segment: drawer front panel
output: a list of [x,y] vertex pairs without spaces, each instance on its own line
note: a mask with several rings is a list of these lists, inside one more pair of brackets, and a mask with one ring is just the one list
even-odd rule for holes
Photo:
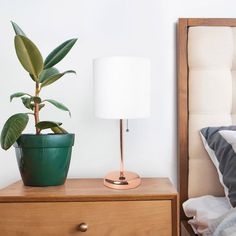
[[[171,236],[171,200],[161,200],[159,201],[128,201],[106,202],[65,202],[43,203],[0,203],[0,229],[1,235],[8,236],[68,236],[72,235],[99,236],[164,236]],[[86,232],[81,232],[78,226],[82,223],[88,224],[88,228]]]

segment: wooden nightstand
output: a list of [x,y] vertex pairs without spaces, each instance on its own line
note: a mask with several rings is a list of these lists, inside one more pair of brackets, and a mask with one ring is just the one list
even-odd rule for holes
[[[107,188],[103,186],[102,179],[68,179],[65,185],[56,187],[37,188],[27,187],[23,186],[21,181],[11,185],[0,191],[0,234],[6,236],[13,236],[17,235],[26,236],[68,236],[73,235],[102,236],[167,236],[178,236],[178,199],[176,190],[167,178],[147,178],[142,180],[142,184],[138,188],[130,190],[116,190]],[[87,228],[87,232],[81,232]]]

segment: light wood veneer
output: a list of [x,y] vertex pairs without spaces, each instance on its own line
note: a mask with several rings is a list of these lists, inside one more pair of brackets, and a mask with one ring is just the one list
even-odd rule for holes
[[[178,215],[177,192],[167,178],[152,178],[148,179],[143,179],[140,187],[135,189],[121,191],[107,188],[103,186],[101,179],[69,179],[64,186],[41,188],[24,187],[21,181],[0,190],[0,231],[3,236],[13,236],[17,235],[26,236],[37,236],[42,235],[47,236],[65,236],[69,235],[106,236],[130,236],[134,235],[141,236],[147,235],[154,236],[154,235],[165,236],[178,235]],[[82,223],[86,223],[89,229],[85,232],[80,232],[78,227]]]

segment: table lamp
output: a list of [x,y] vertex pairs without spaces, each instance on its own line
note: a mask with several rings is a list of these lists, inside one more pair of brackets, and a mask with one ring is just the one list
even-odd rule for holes
[[144,118],[150,116],[150,62],[148,58],[134,57],[102,57],[94,60],[93,65],[94,71],[94,102],[95,116],[100,118],[109,119],[118,119],[120,124],[120,169],[121,170],[109,173],[104,177],[104,185],[111,188],[118,189],[130,189],[139,186],[141,182],[139,175],[133,172],[126,171],[124,167],[123,144],[123,138],[124,120],[129,119]]

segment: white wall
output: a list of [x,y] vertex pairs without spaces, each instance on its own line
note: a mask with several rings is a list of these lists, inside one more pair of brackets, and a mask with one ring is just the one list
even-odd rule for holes
[[[33,92],[32,82],[17,60],[13,44],[14,33],[10,24],[10,20],[17,22],[31,39],[37,44],[45,56],[60,43],[72,37],[79,37],[78,43],[62,63],[57,67],[61,70],[74,69],[78,71],[77,78],[69,75],[45,90],[41,96],[59,100],[71,108],[72,119],[65,113],[57,110],[49,105],[41,115],[42,119],[60,120],[69,131],[77,133],[69,175],[71,177],[102,177],[109,171],[119,168],[119,150],[118,121],[96,119],[93,115],[92,92],[92,59],[101,56],[121,55],[150,57],[152,65],[152,116],[148,119],[130,121],[130,132],[126,137],[125,143],[126,149],[126,169],[136,171],[142,176],[168,176],[176,183],[176,71],[175,53],[176,49],[176,22],[179,17],[236,17],[236,2],[232,0],[132,0],[43,0],[39,1],[25,0],[0,0],[0,93],[1,105],[0,128],[11,114],[25,110],[18,99],[10,104],[9,99],[10,94],[19,91]],[[20,178],[16,162],[13,147],[8,152],[0,150],[0,188]],[[26,132],[33,132],[33,122],[30,126]]]

